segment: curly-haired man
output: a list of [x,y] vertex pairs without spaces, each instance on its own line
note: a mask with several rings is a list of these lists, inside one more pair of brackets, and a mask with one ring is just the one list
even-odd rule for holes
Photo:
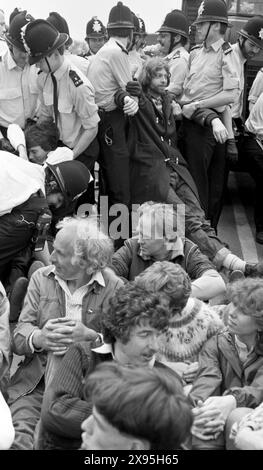
[[[72,346],[65,355],[58,371],[45,393],[41,415],[41,422],[37,448],[45,450],[60,449],[79,449],[81,442],[81,424],[92,412],[92,400],[91,395],[84,398],[84,383],[98,364],[107,361],[115,361],[122,365],[132,367],[167,367],[155,360],[155,355],[159,349],[158,338],[159,334],[167,329],[171,313],[168,296],[161,293],[147,292],[140,286],[133,283],[127,283],[116,292],[109,302],[109,306],[103,317],[103,329],[104,344],[98,347],[92,342],[81,342]],[[179,375],[175,374],[178,379],[180,385]]]

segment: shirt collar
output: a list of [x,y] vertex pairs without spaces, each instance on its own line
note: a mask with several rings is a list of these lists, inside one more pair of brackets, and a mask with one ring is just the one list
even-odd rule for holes
[[[103,275],[101,271],[97,271],[97,272],[93,274],[90,280],[86,285],[87,286],[89,286],[95,283],[99,284],[101,287],[105,287],[105,281]],[[60,279],[65,282],[65,281],[57,276],[55,272],[55,267],[54,265],[50,265],[52,266],[48,267],[45,273],[46,276],[49,276],[50,274]]]
[[64,60],[61,66],[54,72],[54,76],[55,76],[57,80],[60,80],[61,78],[66,72],[70,66],[70,64],[66,58],[64,56]]
[[223,43],[225,42],[223,38],[221,38],[219,39],[213,43],[207,48],[204,46],[207,51],[210,51],[208,50],[212,49],[216,52],[220,49]]
[[245,352],[249,355],[254,349],[254,346],[252,346],[249,350],[247,346],[247,345],[240,340],[237,336],[238,335],[234,335],[234,339],[237,349]]
[[[94,351],[96,353],[104,355],[107,354],[111,354],[114,361],[115,360],[116,362],[116,357],[115,357],[112,345],[112,342],[111,344],[107,343],[103,343],[102,345],[96,348],[93,348],[92,351]],[[149,364],[149,367],[152,369],[155,363],[156,357],[155,354]]]
[[112,42],[116,43],[118,47],[120,47],[121,50],[127,54],[128,54],[128,52],[124,45],[116,39],[114,38],[110,38],[109,42],[108,40],[109,43]]

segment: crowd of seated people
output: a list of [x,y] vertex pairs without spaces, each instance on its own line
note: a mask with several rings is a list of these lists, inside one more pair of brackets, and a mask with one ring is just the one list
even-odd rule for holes
[[249,18],[240,31],[236,44],[231,45],[223,39],[228,26],[227,5],[221,0],[203,0],[195,22],[200,44],[189,51],[189,25],[182,10],[173,10],[167,14],[157,34],[158,47],[144,49],[146,34],[145,22],[120,1],[110,9],[107,27],[95,16],[86,23],[85,49],[75,51],[67,22],[58,12],[51,12],[46,19],[34,18],[25,10],[14,9],[5,28],[5,13],[0,9],[0,394],[0,449],[23,450],[212,450],[262,449],[263,363],[263,263],[238,257],[217,234],[229,167],[241,167],[251,175],[255,183],[254,219],[257,243],[263,243],[262,199],[263,165],[263,73],[259,71],[250,92],[248,118],[242,121],[244,81],[244,63],[263,49],[263,16]]

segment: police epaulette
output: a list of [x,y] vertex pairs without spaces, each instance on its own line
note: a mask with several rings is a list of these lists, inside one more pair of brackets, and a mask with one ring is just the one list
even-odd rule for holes
[[83,81],[79,76],[75,70],[70,70],[69,72],[69,76],[73,82],[76,88],[77,87],[78,87],[83,84]]
[[180,58],[181,56],[180,50],[179,50],[173,55],[172,59]]
[[233,50],[231,44],[229,42],[225,42],[222,44],[222,48],[225,55],[230,53]]
[[190,49],[190,52],[194,51],[193,50],[201,48],[203,46],[200,44],[198,44],[194,46]]

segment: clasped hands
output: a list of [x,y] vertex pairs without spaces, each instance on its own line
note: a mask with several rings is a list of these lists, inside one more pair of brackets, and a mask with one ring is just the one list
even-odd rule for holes
[[227,395],[222,397],[218,396],[210,397],[204,401],[199,400],[196,407],[192,410],[194,417],[194,421],[191,432],[192,432],[192,435],[202,440],[208,440],[217,439],[222,431],[224,430],[226,420],[231,411],[236,408],[236,401],[233,395]]
[[76,342],[81,341],[93,340],[97,337],[97,333],[93,330],[88,328],[80,321],[73,320],[65,317],[60,317],[62,318],[57,318],[48,320],[42,329],[40,334],[38,338],[38,342],[37,347],[53,352],[54,355],[59,356],[64,355],[70,345]]

